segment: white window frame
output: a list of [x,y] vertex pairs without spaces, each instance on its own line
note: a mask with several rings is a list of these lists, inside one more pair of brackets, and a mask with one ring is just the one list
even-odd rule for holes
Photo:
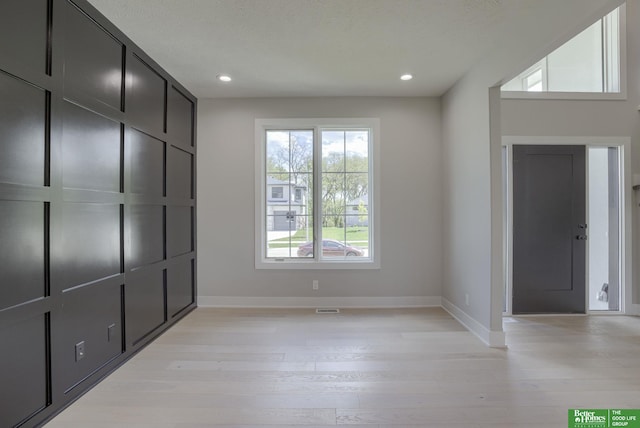
[[[380,118],[310,118],[306,119],[274,118],[272,119],[255,119],[255,269],[379,269],[381,265],[380,258],[380,199],[379,195],[380,183]],[[341,129],[354,128],[365,128],[370,130],[369,154],[369,226],[371,230],[369,245],[369,257],[362,259],[351,257],[342,260],[315,258],[287,258],[281,259],[267,258],[266,251],[267,224],[266,219],[266,141],[266,130],[290,130],[301,129],[314,130],[314,166],[313,195],[320,195],[320,155],[322,147],[319,141],[319,131],[331,128]],[[319,199],[315,199],[313,218],[316,229],[321,215]],[[321,236],[315,236],[316,240],[320,240]]]
[[[619,78],[619,92],[571,92],[549,91],[545,89],[541,92],[532,92],[524,90],[520,91],[501,90],[501,98],[506,99],[550,99],[573,100],[627,100],[627,51],[626,40],[627,36],[626,19],[626,3],[622,3],[619,7]],[[516,78],[529,74],[543,62],[543,87],[546,86],[546,61],[547,55],[533,66],[516,76],[504,80],[505,84]],[[549,54],[566,43],[579,34],[577,33],[557,45]],[[603,69],[603,79],[606,79],[605,85],[611,80],[606,76],[607,72]],[[608,41],[603,36],[603,50],[607,49]],[[606,25],[606,17],[610,12],[599,19]],[[590,24],[594,24],[597,20]]]

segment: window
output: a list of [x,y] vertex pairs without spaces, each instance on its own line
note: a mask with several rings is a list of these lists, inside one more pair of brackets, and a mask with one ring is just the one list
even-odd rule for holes
[[284,194],[283,187],[272,187],[272,199],[282,199],[284,198]]
[[542,92],[544,87],[543,82],[543,72],[542,67],[538,67],[526,76],[524,80],[524,90],[534,92]]
[[376,250],[375,209],[375,168],[378,128],[378,119],[258,119],[256,123],[256,209],[256,268],[375,268],[380,265]]
[[622,5],[589,27],[509,82],[502,86],[502,91],[531,92],[609,93],[621,93],[621,87],[621,27]]

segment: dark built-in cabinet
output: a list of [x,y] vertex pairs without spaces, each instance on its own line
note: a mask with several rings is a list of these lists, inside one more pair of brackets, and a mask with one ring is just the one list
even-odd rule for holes
[[0,428],[41,425],[195,307],[195,123],[196,99],[84,0],[1,0],[0,5]]

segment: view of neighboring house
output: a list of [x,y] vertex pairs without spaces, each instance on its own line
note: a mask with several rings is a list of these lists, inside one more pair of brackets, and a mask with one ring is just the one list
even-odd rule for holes
[[297,230],[304,227],[306,216],[306,187],[296,185],[295,183],[281,180],[268,176],[267,179],[267,231],[280,231]]
[[368,226],[369,221],[368,210],[368,194],[365,194],[353,200],[352,200],[347,203],[346,212],[346,227],[361,226]]

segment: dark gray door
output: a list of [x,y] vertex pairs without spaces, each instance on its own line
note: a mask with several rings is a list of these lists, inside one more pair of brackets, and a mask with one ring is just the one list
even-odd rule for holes
[[514,146],[513,151],[513,293],[512,310],[513,314],[534,313],[585,313],[585,302],[586,225],[585,215],[585,146]]

